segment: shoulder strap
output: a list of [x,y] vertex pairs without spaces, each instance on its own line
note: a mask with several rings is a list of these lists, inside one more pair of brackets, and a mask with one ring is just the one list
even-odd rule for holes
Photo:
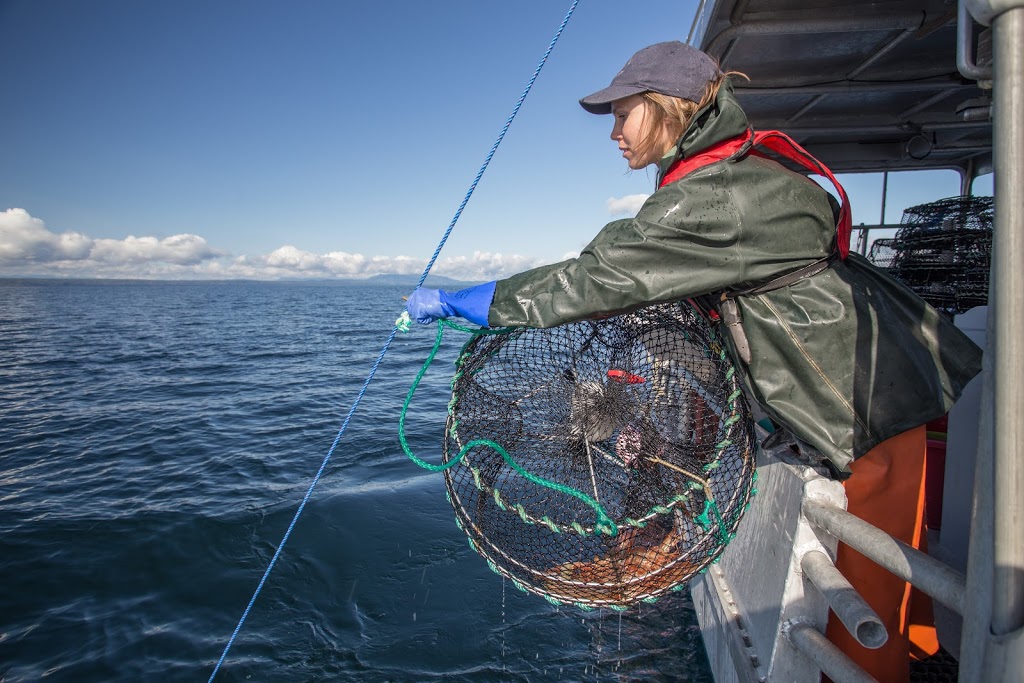
[[[836,228],[836,247],[840,257],[845,259],[849,251],[849,245],[852,228],[852,220],[849,201],[846,192],[829,169],[788,136],[779,131],[762,131],[754,133],[751,128],[746,133],[716,144],[691,157],[679,160],[670,167],[658,186],[662,187],[678,180],[710,164],[736,156],[743,156],[754,148],[763,147],[775,154],[793,162],[807,170],[827,178],[837,190],[841,201],[841,206]],[[765,156],[754,149],[753,153]]]
[[747,133],[720,142],[690,157],[677,160],[668,170],[659,184],[659,188],[676,181],[710,164],[732,157],[742,150],[752,139],[752,131],[748,129]]
[[841,201],[840,213],[837,223],[836,245],[841,259],[845,259],[848,254],[852,227],[852,219],[850,205],[846,192],[828,168],[783,132],[770,130],[754,133],[754,147],[765,147],[780,156],[796,163],[811,172],[827,178],[836,189]]

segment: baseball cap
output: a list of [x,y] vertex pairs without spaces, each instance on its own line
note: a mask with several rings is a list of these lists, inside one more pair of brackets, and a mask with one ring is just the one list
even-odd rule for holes
[[580,100],[581,106],[590,113],[607,114],[611,112],[611,103],[616,100],[644,92],[651,91],[696,102],[700,101],[709,82],[717,78],[721,73],[715,61],[703,52],[677,40],[651,45],[635,53],[607,87]]

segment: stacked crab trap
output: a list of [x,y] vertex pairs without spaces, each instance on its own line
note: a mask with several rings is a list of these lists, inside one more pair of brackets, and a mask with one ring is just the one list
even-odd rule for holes
[[993,197],[957,196],[908,208],[904,212],[900,227],[894,238],[874,240],[868,258],[949,317],[988,303],[990,265],[994,216]]
[[540,595],[556,604],[620,608],[682,587],[685,581],[714,561],[726,546],[753,492],[755,443],[752,424],[735,369],[715,331],[687,305],[665,304],[602,320],[577,322],[546,330],[521,328],[473,336],[457,359],[442,457],[447,493],[461,527],[490,567],[520,588]]

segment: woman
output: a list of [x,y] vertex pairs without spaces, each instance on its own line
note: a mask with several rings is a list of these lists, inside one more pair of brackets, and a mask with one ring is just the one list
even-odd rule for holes
[[[932,307],[858,255],[849,253],[849,207],[840,204],[815,183],[766,156],[764,147],[754,147],[754,135],[725,75],[708,55],[677,41],[648,46],[633,56],[608,87],[579,101],[589,113],[614,115],[612,136],[631,169],[658,166],[658,188],[634,218],[608,223],[578,257],[454,293],[419,288],[408,300],[409,314],[421,323],[456,314],[481,325],[549,327],[580,319],[625,312],[648,304],[691,299],[731,333],[724,336],[751,394],[769,415],[819,451],[835,476],[844,479],[856,472],[855,459],[884,463],[856,480],[870,499],[896,478],[903,489],[885,495],[905,498],[906,475],[892,475],[892,462],[918,473],[909,485],[919,494],[924,452],[924,423],[945,414],[980,368],[980,350]],[[772,146],[827,174],[827,170],[789,141]],[[857,496],[851,496],[851,510],[857,511]],[[894,448],[909,455],[893,459]]]

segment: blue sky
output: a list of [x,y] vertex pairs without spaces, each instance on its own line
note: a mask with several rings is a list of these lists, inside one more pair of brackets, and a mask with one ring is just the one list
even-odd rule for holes
[[[169,278],[353,277],[383,272],[421,272],[570,4],[569,0],[370,2],[334,0],[179,0],[170,4],[129,0],[0,0],[0,276],[38,275]],[[652,188],[653,175],[629,172],[608,136],[611,119],[585,114],[575,100],[605,85],[634,50],[659,40],[686,39],[697,2],[582,0],[432,272],[464,279],[495,278],[575,253],[609,220],[621,216]],[[888,221],[898,221],[902,207],[958,193],[958,180],[951,171],[890,178]],[[878,222],[881,179],[876,176],[843,177],[854,203],[854,222]]]

